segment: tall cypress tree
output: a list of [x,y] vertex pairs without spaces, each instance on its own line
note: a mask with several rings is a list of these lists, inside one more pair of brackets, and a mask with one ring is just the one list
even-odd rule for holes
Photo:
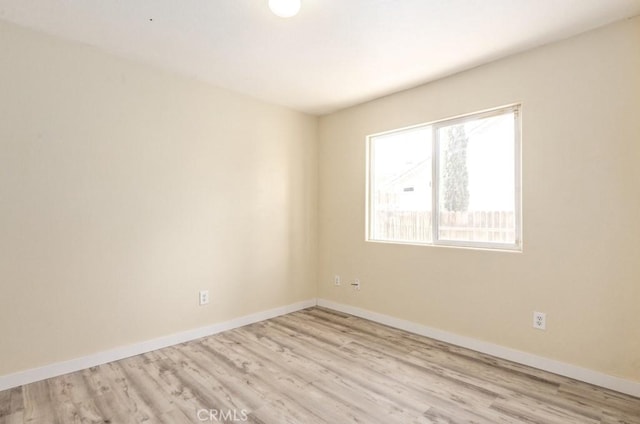
[[445,152],[444,185],[444,206],[447,211],[467,211],[469,204],[469,193],[468,184],[469,180],[467,166],[467,154],[468,138],[465,132],[464,124],[449,126],[447,132],[448,141],[447,148]]

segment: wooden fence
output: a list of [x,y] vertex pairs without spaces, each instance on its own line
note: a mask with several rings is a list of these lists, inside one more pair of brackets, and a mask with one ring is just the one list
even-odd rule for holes
[[[497,211],[471,211],[467,212],[441,212],[439,216],[439,238],[443,240],[513,243],[515,239],[515,216],[513,212]],[[374,238],[380,240],[427,242],[432,242],[432,232],[431,223],[433,214],[429,211],[377,211],[374,218]]]

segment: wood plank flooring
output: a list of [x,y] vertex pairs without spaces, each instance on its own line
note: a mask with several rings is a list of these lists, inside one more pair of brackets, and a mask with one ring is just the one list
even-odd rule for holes
[[162,423],[173,424],[211,422],[268,424],[425,423],[513,423],[640,424],[640,399],[523,366],[322,308],[311,308],[305,310],[176,346],[51,379],[0,392],[0,423],[62,424],[71,423]]

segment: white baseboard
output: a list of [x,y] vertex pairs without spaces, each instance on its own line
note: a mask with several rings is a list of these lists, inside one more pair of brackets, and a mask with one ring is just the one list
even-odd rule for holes
[[300,310],[316,305],[316,300],[312,299],[252,314],[227,321],[176,334],[121,347],[87,356],[7,375],[0,376],[0,391],[69,373],[133,356],[215,334]]
[[640,397],[640,382],[628,380],[580,367],[517,350],[444,331],[371,311],[318,298],[316,305],[356,316],[406,331],[438,340],[514,362],[574,379],[637,397]]
[[87,356],[3,376],[0,376],[0,391],[107,363],[215,334],[307,308],[316,305],[346,313],[410,332],[539,369],[634,396],[640,398],[640,383],[628,380],[517,350],[444,331],[386,315],[323,299],[312,299],[305,301],[241,317],[224,322],[188,331],[98,353]]

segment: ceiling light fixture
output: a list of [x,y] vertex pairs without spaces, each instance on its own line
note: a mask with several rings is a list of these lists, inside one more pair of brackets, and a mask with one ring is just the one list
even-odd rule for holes
[[301,4],[301,0],[269,0],[268,5],[272,12],[276,15],[280,17],[286,18],[294,16],[299,12]]

